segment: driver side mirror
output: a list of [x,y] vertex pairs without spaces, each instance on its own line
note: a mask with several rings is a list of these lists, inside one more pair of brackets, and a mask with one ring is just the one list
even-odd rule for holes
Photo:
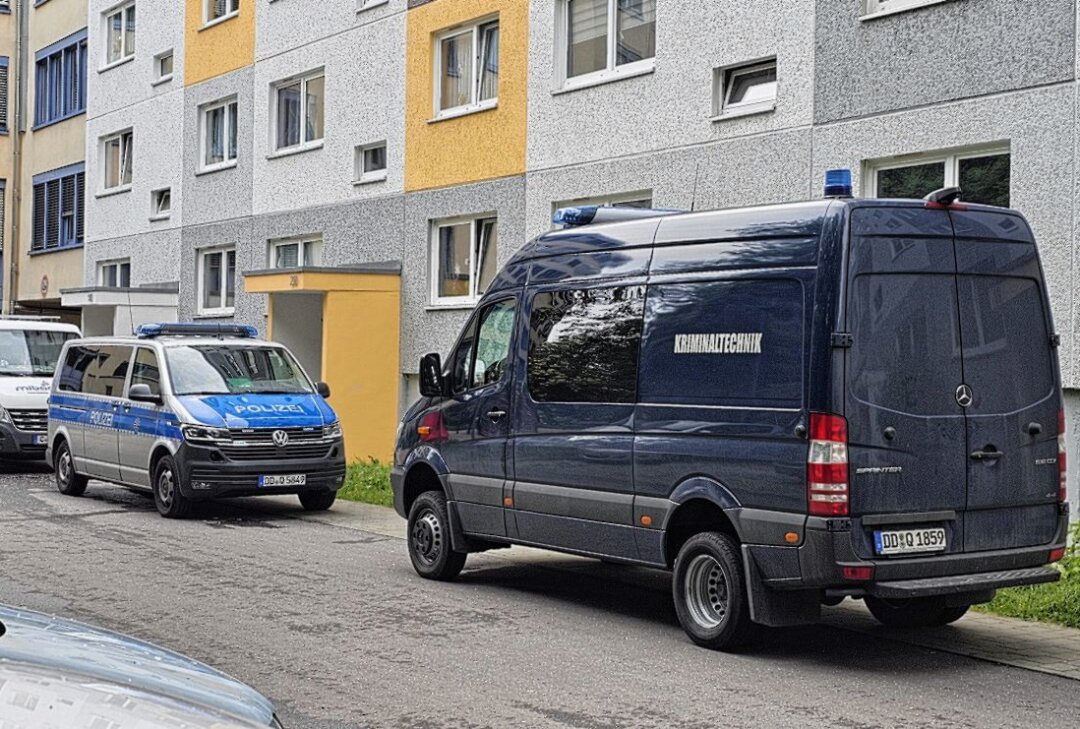
[[128,394],[128,398],[133,401],[140,402],[144,402],[156,404],[161,404],[162,400],[161,396],[153,393],[148,385],[143,383],[131,385]]
[[421,358],[419,371],[420,375],[420,393],[426,397],[439,397],[445,395],[445,383],[442,373],[441,356],[437,353],[428,353]]
[[330,386],[325,382],[320,381],[315,384],[316,392],[324,399],[329,399],[331,394]]

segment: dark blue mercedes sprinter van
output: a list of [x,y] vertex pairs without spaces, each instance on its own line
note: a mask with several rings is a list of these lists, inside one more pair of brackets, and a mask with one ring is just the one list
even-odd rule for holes
[[697,644],[722,649],[744,644],[758,625],[781,626],[815,621],[822,605],[857,597],[884,624],[915,627],[950,623],[1003,587],[1053,581],[1066,543],[1064,424],[1055,332],[1033,231],[1017,211],[960,203],[955,189],[936,192],[924,201],[836,198],[799,204],[682,214],[573,209],[561,219],[607,217],[615,222],[571,225],[527,243],[492,281],[446,362],[431,354],[421,360],[422,398],[403,417],[392,476],[396,511],[408,520],[408,551],[422,577],[451,580],[462,569],[467,553],[516,543],[673,571],[673,598],[682,627]]

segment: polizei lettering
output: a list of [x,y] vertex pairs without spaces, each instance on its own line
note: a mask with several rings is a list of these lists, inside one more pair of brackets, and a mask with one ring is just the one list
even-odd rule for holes
[[761,354],[763,333],[748,332],[732,333],[675,334],[674,354],[736,354],[740,355]]
[[238,414],[266,414],[297,413],[302,414],[304,411],[302,406],[298,404],[274,404],[270,405],[262,404],[253,404],[251,405],[238,405],[234,407]]

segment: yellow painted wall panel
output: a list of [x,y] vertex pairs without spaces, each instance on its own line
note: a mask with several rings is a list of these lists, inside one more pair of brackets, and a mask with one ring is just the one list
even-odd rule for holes
[[253,64],[255,41],[255,11],[253,2],[246,0],[240,3],[238,16],[205,27],[204,18],[204,0],[186,0],[185,57],[185,85],[189,86]]
[[[435,0],[409,11],[407,18],[406,124],[405,187],[410,191],[461,184],[525,173],[527,108],[528,4],[520,0]],[[454,118],[434,121],[435,39],[442,31],[476,20],[498,15],[500,29],[498,107]]]

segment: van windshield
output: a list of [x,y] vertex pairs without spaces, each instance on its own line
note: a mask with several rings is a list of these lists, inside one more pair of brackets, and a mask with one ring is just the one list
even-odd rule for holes
[[165,351],[174,395],[267,394],[309,394],[315,390],[292,356],[283,348],[271,346],[231,346],[215,344],[171,347]]
[[64,342],[75,337],[73,332],[32,330],[0,330],[0,376],[50,376],[54,373]]

